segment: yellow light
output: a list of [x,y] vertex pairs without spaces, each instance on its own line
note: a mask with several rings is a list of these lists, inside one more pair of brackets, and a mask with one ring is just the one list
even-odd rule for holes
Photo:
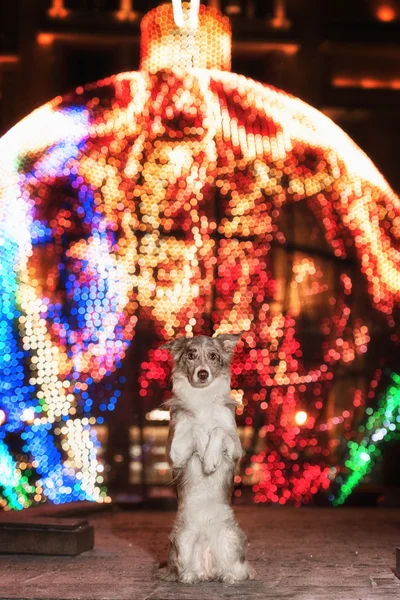
[[305,424],[307,420],[308,416],[306,412],[304,411],[298,411],[295,416],[295,420],[296,424],[300,426]]
[[156,421],[169,421],[170,419],[170,414],[169,410],[155,409],[146,414],[146,418],[149,420]]
[[2,410],[0,410],[0,425],[1,425],[5,422],[6,418],[6,415],[4,411]]

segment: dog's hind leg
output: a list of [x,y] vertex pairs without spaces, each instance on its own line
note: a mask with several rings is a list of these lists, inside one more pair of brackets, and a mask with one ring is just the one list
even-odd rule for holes
[[218,578],[225,583],[233,583],[250,579],[254,579],[256,573],[254,569],[250,566],[245,557],[246,545],[247,541],[244,533],[237,524],[232,519],[227,522],[222,523],[220,528],[215,537],[214,535],[215,554],[218,558],[217,562]]
[[203,549],[204,544],[202,538],[201,533],[195,530],[185,530],[176,534],[175,542],[176,544],[176,556],[172,558],[174,563],[171,561],[178,576],[178,581],[187,584],[193,584],[209,580],[213,578],[206,568]]

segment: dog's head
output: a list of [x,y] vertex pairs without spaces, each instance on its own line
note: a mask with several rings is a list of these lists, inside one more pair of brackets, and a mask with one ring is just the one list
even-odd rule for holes
[[205,336],[201,336],[189,338],[181,337],[171,341],[161,347],[167,349],[172,353],[174,361],[174,376],[182,376],[186,377],[192,387],[199,388],[203,388],[207,387],[218,378],[230,376],[230,361],[235,347],[242,333],[237,334],[220,334],[213,338]]

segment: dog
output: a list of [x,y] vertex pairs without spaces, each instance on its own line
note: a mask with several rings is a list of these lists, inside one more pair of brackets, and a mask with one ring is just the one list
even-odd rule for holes
[[175,485],[178,503],[178,511],[171,535],[167,567],[159,569],[156,575],[159,579],[190,584],[215,580],[232,583],[255,578],[255,572],[246,559],[246,536],[235,520],[231,504],[234,474],[243,452],[237,432],[235,418],[235,402],[231,396],[230,379],[230,365],[232,354],[241,334],[221,334],[213,338],[203,336],[175,339],[162,346],[171,352],[174,360],[172,376],[172,398],[167,402],[171,416],[167,447],[167,451]]

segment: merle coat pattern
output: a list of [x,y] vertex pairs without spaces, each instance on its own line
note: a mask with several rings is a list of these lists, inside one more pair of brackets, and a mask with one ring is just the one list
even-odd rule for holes
[[191,584],[203,581],[219,580],[230,583],[253,578],[255,573],[245,559],[246,537],[236,522],[230,503],[235,470],[242,455],[242,450],[235,422],[235,402],[230,395],[230,360],[240,335],[222,334],[212,338],[202,336],[191,338],[178,338],[163,346],[170,350],[174,359],[173,380],[173,396],[169,403],[171,417],[167,450],[176,487],[178,502],[178,512],[170,538],[170,547],[167,567],[158,571],[157,576],[163,579]]

